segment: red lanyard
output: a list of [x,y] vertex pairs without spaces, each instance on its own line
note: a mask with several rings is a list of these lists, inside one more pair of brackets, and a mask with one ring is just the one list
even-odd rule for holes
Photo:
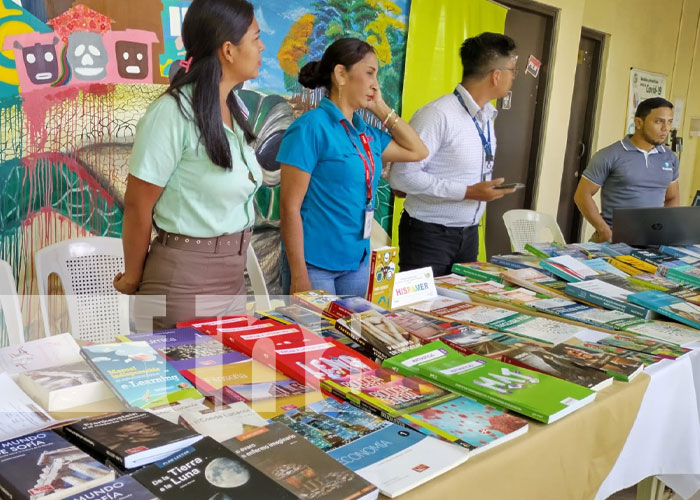
[[369,141],[367,137],[364,133],[360,133],[359,135],[367,157],[367,160],[352,139],[348,125],[343,121],[341,121],[351,142],[362,160],[365,168],[365,177],[367,189],[367,204],[371,205],[373,197],[372,194],[372,187],[375,170],[375,164],[371,149],[369,145]]

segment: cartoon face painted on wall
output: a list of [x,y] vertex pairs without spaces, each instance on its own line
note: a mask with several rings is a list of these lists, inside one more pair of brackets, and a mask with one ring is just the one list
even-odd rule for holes
[[51,43],[46,44],[38,42],[31,45],[26,46],[17,41],[14,42],[13,48],[21,52],[22,58],[28,78],[34,85],[49,85],[58,79],[59,73],[59,68],[56,47],[59,41],[58,37],[54,37]]
[[84,32],[77,32],[70,35],[68,39],[68,60],[73,72],[74,78],[85,81],[96,81],[104,79],[107,74],[108,55],[102,39],[102,35],[98,33]]
[[149,48],[147,44],[130,41],[117,41],[115,45],[115,51],[117,55],[117,66],[119,74],[122,78],[141,80],[145,79],[148,75],[149,69]]
[[142,30],[128,29],[124,31],[112,31],[105,34],[103,38],[110,57],[107,67],[108,81],[116,83],[153,83],[153,72],[152,68],[153,60],[151,45],[159,41],[155,33]]

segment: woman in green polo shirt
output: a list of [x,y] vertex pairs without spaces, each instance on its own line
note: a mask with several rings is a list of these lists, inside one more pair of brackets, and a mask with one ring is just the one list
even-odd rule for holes
[[[114,287],[122,293],[138,295],[134,311],[138,330],[172,328],[176,322],[207,316],[241,311],[245,303],[244,266],[254,218],[253,195],[262,182],[262,173],[250,144],[254,136],[232,91],[235,86],[257,76],[264,47],[252,5],[245,0],[193,0],[183,21],[182,34],[186,55],[166,92],[152,104],[139,122],[131,158],[124,205],[123,236],[125,272],[115,276]],[[153,221],[159,235],[149,245]],[[218,297],[207,301],[206,295]],[[162,296],[167,300],[163,309]]]

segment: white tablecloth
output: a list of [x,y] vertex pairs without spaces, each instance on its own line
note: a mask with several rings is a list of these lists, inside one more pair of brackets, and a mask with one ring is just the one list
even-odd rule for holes
[[615,492],[633,485],[650,476],[656,476],[686,500],[700,490],[700,350],[695,350],[674,361],[665,360],[648,368],[646,372],[651,377],[637,416],[626,442],[613,468],[601,485],[594,500],[603,500]]

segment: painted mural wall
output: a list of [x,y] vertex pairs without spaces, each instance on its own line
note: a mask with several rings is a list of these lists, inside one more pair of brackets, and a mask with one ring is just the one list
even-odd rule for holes
[[[164,92],[168,72],[184,54],[179,29],[190,2],[186,0],[119,1],[97,0],[0,0],[0,257],[12,264],[28,328],[27,336],[32,339],[42,334],[39,318],[33,255],[38,249],[65,239],[91,235],[120,237],[125,183],[136,124],[150,102]],[[254,0],[255,10],[266,48],[259,77],[238,91],[257,135],[255,150],[265,173],[264,186],[257,195],[254,244],[272,293],[279,293],[279,166],[274,160],[281,137],[293,119],[316,105],[322,93],[301,89],[296,80],[300,66],[320,57],[328,43],[348,35],[368,40],[376,49],[380,63],[379,80],[387,103],[399,109],[406,40],[408,0]],[[386,182],[381,185],[375,223],[378,233],[391,231],[391,192]]]

